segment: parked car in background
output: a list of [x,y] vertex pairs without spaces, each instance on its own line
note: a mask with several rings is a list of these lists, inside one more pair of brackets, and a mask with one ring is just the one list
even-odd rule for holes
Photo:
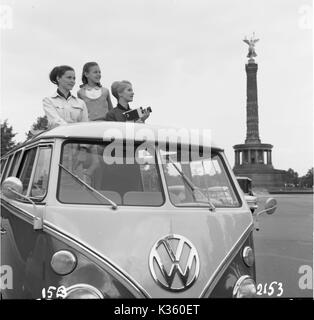
[[258,208],[258,200],[257,196],[254,195],[252,188],[252,179],[251,179],[247,177],[241,177],[237,176],[236,178],[244,194],[244,197],[250,208],[252,213]]

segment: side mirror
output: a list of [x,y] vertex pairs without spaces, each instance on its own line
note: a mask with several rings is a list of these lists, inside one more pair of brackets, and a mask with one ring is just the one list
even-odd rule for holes
[[12,200],[16,200],[19,196],[19,194],[22,194],[23,188],[23,186],[21,180],[15,177],[9,177],[5,179],[5,180],[2,184],[2,194],[6,197]]
[[[33,200],[29,197],[22,194],[23,190],[23,185],[20,179],[19,179],[15,177],[7,177],[2,184],[2,194],[6,197],[11,200],[15,200],[20,197],[24,199],[25,199],[32,204],[34,208],[34,212],[36,212],[36,206]],[[34,218],[34,225],[33,225],[35,230],[42,230],[43,228],[43,219],[41,215],[39,216]]]
[[272,198],[268,198],[265,203],[264,210],[263,210],[259,212],[255,215],[254,223],[255,227],[256,230],[259,231],[259,225],[258,218],[260,214],[267,212],[265,213],[269,214],[269,215],[274,213],[277,207],[277,203],[276,199]]
[[272,198],[271,198],[267,199],[267,200],[265,204],[265,210],[268,215],[269,213],[269,215],[274,213],[277,207],[277,203],[276,199]]

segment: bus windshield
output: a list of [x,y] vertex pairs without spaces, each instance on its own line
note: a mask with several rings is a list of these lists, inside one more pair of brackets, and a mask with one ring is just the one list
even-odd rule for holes
[[[109,199],[117,205],[154,206],[162,206],[164,199],[160,175],[156,161],[156,155],[154,147],[148,148],[134,147],[131,152],[127,152],[125,143],[121,144],[121,150],[111,150],[108,144],[104,143],[90,143],[72,142],[70,141],[63,144],[62,151],[62,155],[60,164],[69,171]],[[67,172],[67,171],[60,168],[58,184],[58,200],[63,203],[88,204],[104,204],[104,200],[97,196],[97,192],[93,193],[87,190],[85,186]]]
[[[205,199],[207,198],[209,203],[217,207],[237,207],[240,205],[234,189],[227,174],[222,158],[219,153],[212,150],[208,157],[200,156],[198,152],[182,150],[179,145],[175,150],[169,150],[169,148],[160,148],[160,152],[163,164],[163,168],[170,199],[175,206],[205,206],[207,202],[194,196],[190,191],[191,187],[186,182],[186,177],[201,191]],[[178,171],[184,172],[184,176]],[[188,153],[183,156],[183,152]]]

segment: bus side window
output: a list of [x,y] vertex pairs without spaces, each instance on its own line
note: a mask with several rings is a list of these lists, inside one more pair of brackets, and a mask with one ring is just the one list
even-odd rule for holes
[[34,176],[30,193],[30,196],[35,197],[41,197],[43,198],[46,194],[48,186],[48,181],[50,165],[51,155],[52,151],[51,147],[40,147],[35,170]]
[[7,160],[7,158],[3,159],[1,161],[1,169],[0,167],[1,173],[1,178],[2,176],[3,170],[4,170]]
[[22,190],[23,195],[27,195],[28,188],[34,164],[36,155],[37,147],[31,149],[29,149],[25,151],[22,159],[20,164],[17,176],[21,181],[23,185],[23,192]]
[[7,174],[9,170],[10,166],[11,167],[10,163],[11,165],[11,162],[13,155],[10,155],[8,159],[3,173],[1,179],[1,184],[4,181],[7,176]]
[[11,166],[10,170],[8,174],[9,178],[11,176],[15,176],[16,174],[17,169],[19,162],[20,157],[22,152],[22,150],[19,151],[14,154],[14,155]]

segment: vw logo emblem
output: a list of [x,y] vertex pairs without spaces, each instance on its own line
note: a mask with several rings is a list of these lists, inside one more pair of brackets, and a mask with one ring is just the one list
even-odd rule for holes
[[149,262],[150,271],[155,281],[163,288],[173,292],[183,291],[191,287],[199,275],[200,265],[198,254],[196,249],[192,243],[186,238],[180,235],[172,234],[173,235],[168,235],[156,242],[152,248],[150,253]]

